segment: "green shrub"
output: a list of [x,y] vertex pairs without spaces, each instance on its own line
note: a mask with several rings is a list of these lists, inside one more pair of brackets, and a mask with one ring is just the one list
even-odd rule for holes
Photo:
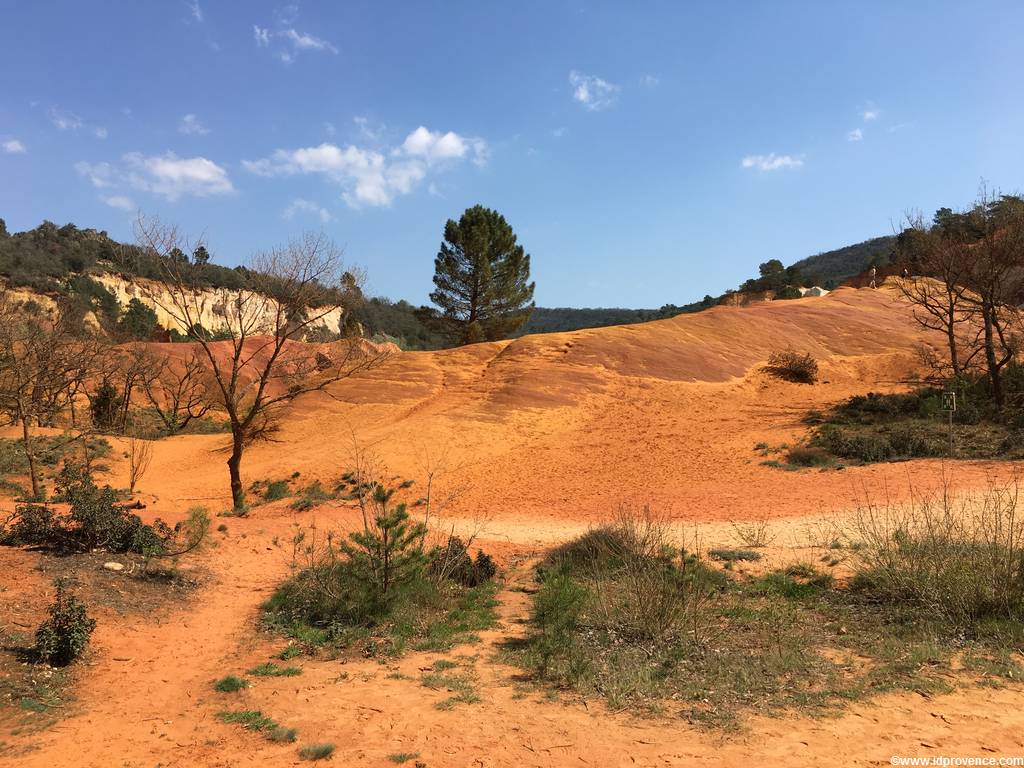
[[217,680],[214,684],[214,689],[219,692],[230,693],[237,692],[249,686],[248,680],[233,675],[229,675]]
[[290,506],[294,511],[307,511],[316,507],[333,498],[334,497],[325,490],[318,479],[303,488],[298,493],[298,497],[294,500]]
[[59,578],[56,582],[56,597],[48,610],[49,616],[37,630],[35,649],[40,659],[54,666],[66,666],[79,657],[87,647],[97,622],[88,616],[86,606],[66,590],[66,582]]
[[57,498],[70,504],[69,514],[59,519],[49,507],[32,504],[16,507],[17,518],[14,524],[0,533],[0,544],[41,546],[67,552],[82,552],[100,549],[115,553],[134,552],[148,556],[174,556],[198,547],[209,531],[209,517],[203,508],[192,508],[186,520],[172,528],[159,519],[145,525],[139,517],[121,506],[117,492],[109,486],[97,487],[89,473],[73,465],[65,465],[57,480]]
[[717,560],[730,562],[733,561],[756,561],[762,558],[761,553],[747,549],[715,548],[708,551],[709,556]]
[[492,558],[481,550],[477,552],[475,559],[471,557],[465,544],[457,536],[450,536],[445,546],[436,548],[430,555],[430,572],[439,578],[451,580],[465,587],[475,587],[492,579],[496,574],[496,566]]
[[331,756],[335,749],[334,745],[329,743],[313,744],[305,746],[299,750],[299,757],[304,760],[315,761],[325,759]]
[[804,467],[822,467],[829,466],[834,463],[834,457],[824,450],[813,446],[799,446],[790,449],[787,455],[787,462],[793,465]]
[[297,676],[302,673],[301,668],[295,667],[283,667],[271,662],[267,662],[248,670],[248,674],[259,676],[284,677]]
[[269,741],[281,743],[294,743],[297,739],[297,730],[293,728],[288,728],[281,726],[276,726],[271,729],[267,735]]
[[277,723],[273,719],[266,716],[259,710],[244,710],[240,711],[222,711],[217,713],[217,716],[222,722],[241,725],[247,729],[258,732],[270,731],[278,727]]
[[921,495],[908,505],[890,504],[864,507],[857,511],[854,527],[860,545],[855,552],[855,589],[887,602],[921,606],[960,628],[971,629],[990,619],[1024,620],[1024,521],[1017,511],[1017,488],[992,486],[979,497],[962,497],[958,500],[945,488],[941,494]]

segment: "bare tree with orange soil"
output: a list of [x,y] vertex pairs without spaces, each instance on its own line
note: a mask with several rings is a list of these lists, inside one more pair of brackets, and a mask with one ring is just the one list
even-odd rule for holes
[[[359,339],[345,338],[316,351],[302,342],[308,331],[321,327],[328,317],[340,317],[338,332],[342,331],[361,282],[359,274],[344,269],[340,250],[322,233],[306,234],[286,245],[254,256],[244,268],[245,287],[239,290],[210,287],[203,282],[204,264],[170,257],[171,252],[182,253],[184,243],[176,228],[140,218],[136,229],[140,245],[151,255],[157,255],[168,293],[153,298],[193,338],[211,384],[207,389],[211,403],[224,412],[232,429],[228,466],[233,507],[238,513],[246,509],[240,466],[246,448],[255,441],[272,439],[283,407],[305,393],[324,390],[328,386],[379,364],[387,354],[368,348]],[[203,329],[201,320],[213,310],[223,319],[223,328],[216,333]]]

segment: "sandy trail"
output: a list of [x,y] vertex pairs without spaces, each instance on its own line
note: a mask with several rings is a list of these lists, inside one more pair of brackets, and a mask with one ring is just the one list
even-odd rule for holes
[[[464,529],[484,522],[483,542],[511,566],[509,588],[527,577],[519,562],[611,515],[621,504],[650,505],[681,527],[698,522],[707,544],[732,540],[731,520],[774,519],[784,540],[797,545],[820,517],[843,513],[865,498],[905,497],[911,486],[934,487],[945,466],[936,460],[822,471],[785,472],[763,466],[755,443],[791,444],[805,433],[802,416],[856,393],[904,387],[922,338],[890,291],[840,291],[828,297],[709,312],[641,325],[539,336],[436,353],[401,353],[380,368],[295,403],[276,443],[252,447],[243,466],[245,482],[300,474],[332,483],[348,466],[352,438],[374,450],[393,473],[423,481],[423,453],[447,453],[437,492],[461,491],[446,516]],[[1020,688],[966,690],[933,699],[898,694],[855,705],[833,720],[752,719],[745,735],[723,739],[672,720],[633,720],[593,702],[551,702],[515,683],[515,672],[489,660],[498,644],[522,631],[527,597],[508,588],[501,594],[503,627],[454,655],[474,654],[482,703],[441,712],[434,706],[445,694],[420,687],[417,677],[436,656],[412,653],[395,663],[303,661],[303,676],[258,682],[238,699],[299,730],[301,743],[329,740],[337,745],[335,764],[387,765],[390,752],[418,752],[428,766],[508,766],[749,764],[752,756],[775,765],[886,764],[891,755],[1024,755],[1024,697]],[[352,511],[333,504],[296,516],[283,503],[256,508],[249,519],[229,519],[229,534],[200,558],[213,577],[186,605],[166,615],[100,623],[91,664],[80,673],[75,713],[50,730],[29,736],[33,750],[6,764],[38,768],[58,766],[259,766],[297,763],[295,745],[277,745],[214,718],[225,702],[209,687],[212,680],[263,662],[282,642],[257,632],[258,606],[290,571],[287,545],[296,524],[343,528],[352,523]],[[147,513],[175,520],[198,502],[217,512],[228,504],[222,435],[176,437],[160,442],[141,489],[153,502]],[[756,370],[771,351],[788,346],[811,350],[822,360],[823,384],[807,387],[768,380]],[[957,463],[951,474],[958,487],[969,488],[1012,475],[1013,466],[997,462]],[[114,465],[110,483],[124,486],[124,466]],[[396,670],[414,679],[387,677]]]

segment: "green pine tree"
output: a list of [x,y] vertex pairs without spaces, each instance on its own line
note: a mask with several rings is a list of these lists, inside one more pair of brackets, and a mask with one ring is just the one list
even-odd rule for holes
[[395,490],[375,483],[370,496],[374,514],[363,530],[352,532],[348,540],[339,546],[351,563],[353,572],[366,586],[380,607],[385,608],[397,593],[421,573],[427,562],[421,544],[426,532],[425,525],[411,521],[405,503],[389,506]]
[[535,284],[529,281],[530,260],[504,217],[496,211],[478,205],[466,210],[458,222],[448,220],[439,252],[435,260],[434,291],[430,295],[430,300],[442,310],[436,321],[439,329],[458,344],[506,338],[527,322],[534,306],[533,297]]
[[127,309],[118,324],[121,335],[125,338],[133,340],[147,340],[151,337],[157,326],[157,316],[155,311],[137,298],[132,298],[129,302]]

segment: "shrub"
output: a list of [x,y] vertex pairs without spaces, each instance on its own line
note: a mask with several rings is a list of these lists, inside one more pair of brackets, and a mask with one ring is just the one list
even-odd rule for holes
[[290,492],[289,484],[287,480],[271,481],[267,486],[263,496],[264,501],[270,502],[284,498],[288,496]]
[[833,456],[823,449],[812,446],[799,446],[791,449],[787,455],[787,460],[790,464],[802,467],[823,467],[831,465],[834,461]]
[[66,464],[57,480],[57,497],[70,505],[69,514],[58,519],[50,507],[33,504],[16,507],[17,521],[0,532],[0,545],[28,545],[48,547],[61,551],[80,552],[102,549],[115,553],[134,552],[150,557],[180,555],[199,546],[209,530],[209,517],[204,508],[193,508],[185,521],[172,528],[159,519],[150,524],[144,524],[140,518],[120,505],[117,492],[109,486],[97,487],[88,471]]
[[56,597],[48,610],[49,616],[37,630],[35,650],[39,658],[54,666],[66,666],[79,657],[85,650],[96,625],[96,621],[88,616],[86,606],[66,591],[66,582],[59,578],[56,582]]
[[858,510],[853,529],[861,545],[855,552],[855,587],[879,599],[899,604],[909,603],[930,610],[955,626],[971,630],[987,619],[1024,619],[1024,521],[1017,512],[1017,487],[991,487],[979,497],[962,497],[958,502],[947,487],[940,494],[922,495],[910,504],[867,505]]
[[818,377],[818,364],[814,357],[809,353],[802,354],[792,350],[786,350],[770,354],[768,364],[762,369],[768,374],[776,378],[795,383],[814,384]]
[[325,759],[329,757],[333,754],[335,748],[333,744],[327,743],[322,744],[313,744],[305,746],[299,750],[299,757],[304,760],[315,761]]
[[257,676],[286,677],[301,675],[302,671],[299,667],[283,667],[271,662],[267,662],[248,670],[248,673]]
[[715,548],[708,551],[709,556],[714,559],[728,562],[735,561],[759,561],[762,557],[761,553],[751,550],[745,549]]
[[249,685],[248,681],[242,678],[233,675],[229,675],[218,680],[214,684],[214,689],[219,692],[230,693],[236,692],[245,688]]
[[323,489],[322,484],[318,480],[309,484],[299,491],[298,498],[295,499],[290,506],[294,511],[307,511],[331,499],[333,496]]
[[441,579],[449,579],[465,587],[475,587],[492,579],[496,574],[496,566],[492,558],[481,550],[477,552],[475,559],[469,555],[468,549],[461,539],[451,535],[444,546],[436,548],[431,554],[429,567],[432,574]]
[[276,722],[271,718],[266,716],[259,710],[243,710],[241,711],[222,711],[217,713],[217,718],[226,723],[239,724],[249,730],[260,732],[265,731],[270,731],[278,726]]
[[293,728],[288,728],[281,726],[276,726],[271,729],[267,735],[269,741],[281,743],[294,743],[297,739],[297,730]]

